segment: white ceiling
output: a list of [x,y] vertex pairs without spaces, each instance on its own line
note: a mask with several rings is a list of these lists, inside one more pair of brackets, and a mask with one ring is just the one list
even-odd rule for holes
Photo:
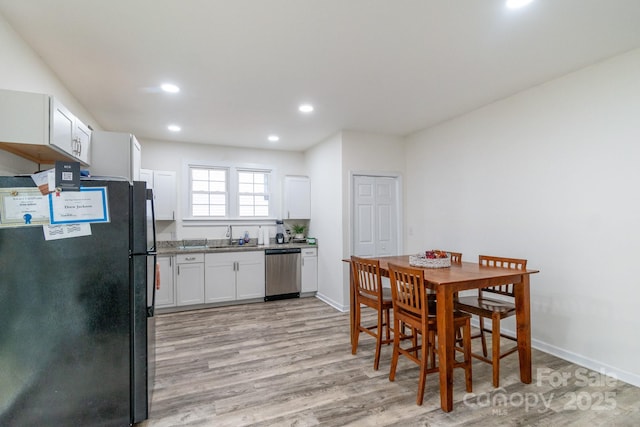
[[[614,55],[640,47],[640,0],[537,0],[526,9],[515,11],[506,9],[502,0],[0,0],[0,12],[51,68],[104,129],[133,132],[140,138],[277,149],[303,150],[342,129],[397,135],[406,135]],[[160,93],[157,87],[167,80],[182,87],[178,95]],[[301,102],[311,102],[317,110],[305,117],[296,110]],[[182,125],[182,132],[174,134],[165,129],[170,122]],[[282,137],[278,143],[266,142],[272,132]]]

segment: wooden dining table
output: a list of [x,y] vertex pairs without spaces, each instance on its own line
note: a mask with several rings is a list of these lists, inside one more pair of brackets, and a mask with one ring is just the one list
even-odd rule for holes
[[[410,266],[408,255],[397,256],[373,257],[380,262],[381,275],[389,277],[389,263],[405,267],[421,268],[424,270],[425,286],[436,292],[437,306],[437,333],[441,407],[443,411],[450,412],[453,408],[453,392],[454,330],[453,326],[454,294],[461,291],[511,283],[514,285],[516,312],[516,328],[521,382],[527,384],[532,382],[530,313],[530,274],[537,273],[539,270],[515,270],[496,267],[482,266],[478,263],[464,262],[458,264],[452,263],[451,267],[443,268],[427,268]],[[355,338],[354,332],[355,300],[353,277],[351,277],[350,294],[351,337],[352,343]],[[344,262],[351,262],[345,258]]]

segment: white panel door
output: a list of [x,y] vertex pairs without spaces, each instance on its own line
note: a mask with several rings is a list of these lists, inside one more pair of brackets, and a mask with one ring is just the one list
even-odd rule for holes
[[396,179],[387,177],[377,177],[375,180],[375,200],[376,214],[375,219],[377,230],[375,242],[376,248],[376,256],[398,255],[398,238],[397,233],[398,221],[397,214]]
[[354,240],[354,254],[362,257],[398,255],[398,213],[397,180],[392,177],[354,176],[354,216],[353,220]]
[[354,179],[354,220],[354,255],[366,257],[375,256],[376,249],[375,234],[375,178],[366,176],[356,176]]

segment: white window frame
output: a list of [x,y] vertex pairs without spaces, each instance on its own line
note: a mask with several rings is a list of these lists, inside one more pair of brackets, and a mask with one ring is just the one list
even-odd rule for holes
[[[231,172],[228,167],[218,167],[195,165],[189,165],[188,172],[188,190],[187,194],[188,200],[188,211],[190,217],[202,219],[215,219],[228,218],[230,211],[230,178]],[[193,198],[194,192],[193,188],[192,171],[194,169],[223,172],[225,176],[224,187],[224,192],[222,192],[225,197],[225,215],[213,216],[193,216]],[[220,192],[215,192],[209,191],[208,194],[215,194]]]
[[[271,170],[251,168],[236,168],[235,171],[237,194],[236,192],[237,214],[238,218],[247,219],[261,219],[268,218],[271,216],[273,208],[271,205],[271,185],[272,187],[271,178]],[[250,216],[242,216],[240,213],[240,200],[241,196],[264,196],[268,202],[267,206],[268,214],[259,216],[252,215]],[[260,174],[266,177],[265,189],[266,191],[262,193],[250,192],[252,193],[244,193],[240,191],[239,175],[242,173]],[[255,214],[256,207],[255,202],[252,206]]]
[[[195,161],[188,161],[183,163],[184,191],[184,196],[182,197],[185,215],[182,219],[186,225],[204,225],[219,222],[223,222],[227,223],[236,221],[246,223],[269,223],[278,218],[280,207],[278,204],[279,197],[273,183],[277,182],[277,173],[275,168],[268,165],[252,164],[238,164],[221,162],[217,163],[206,163]],[[226,169],[228,174],[227,191],[227,215],[223,217],[195,217],[191,215],[192,211],[191,200],[192,196],[191,189],[191,168],[216,169]],[[268,174],[268,180],[269,214],[267,217],[259,216],[239,216],[239,192],[238,173],[241,171],[262,172]]]

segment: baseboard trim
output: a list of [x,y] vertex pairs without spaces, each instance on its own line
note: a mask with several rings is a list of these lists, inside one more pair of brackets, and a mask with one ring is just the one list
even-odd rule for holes
[[350,310],[349,306],[345,306],[335,301],[323,294],[319,292],[314,296],[322,301],[327,304],[339,311],[342,312],[347,312]]
[[[552,355],[567,361],[594,371],[617,379],[621,381],[640,388],[640,375],[632,373],[610,365],[584,356],[553,345],[537,339],[532,338],[532,348]],[[503,332],[515,336],[515,331],[503,328],[501,328]],[[471,321],[472,326],[479,328],[479,323],[475,317]],[[490,327],[490,322],[485,323],[485,327]]]

